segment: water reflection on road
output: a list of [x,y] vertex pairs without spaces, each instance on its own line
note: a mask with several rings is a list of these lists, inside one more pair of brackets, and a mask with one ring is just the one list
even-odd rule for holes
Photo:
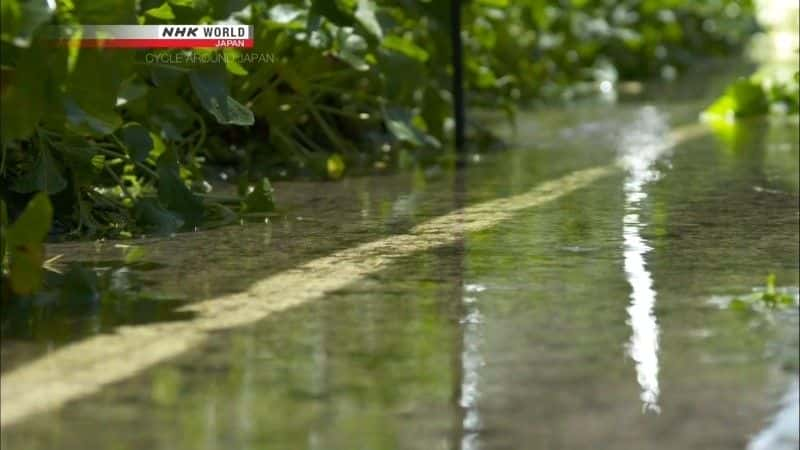
[[[733,148],[711,137],[681,143],[667,156],[667,131],[688,118],[670,108],[635,105],[535,115],[522,130],[542,129],[552,137],[525,137],[523,149],[489,156],[470,170],[466,184],[450,171],[347,180],[338,184],[300,184],[282,189],[286,214],[271,221],[139,243],[163,266],[147,272],[131,269],[153,286],[197,301],[247,289],[248,285],[308,261],[401,233],[466,206],[512,197],[574,172],[622,160],[624,169],[533,208],[523,208],[490,226],[468,229],[470,218],[428,231],[446,237],[447,244],[396,255],[325,296],[234,329],[216,331],[191,350],[92,394],[2,430],[2,450],[114,448],[121,450],[269,449],[480,450],[509,449],[722,450],[745,448],[784,404],[778,401],[796,374],[797,345],[775,353],[775,329],[796,335],[798,321],[769,321],[708,305],[712,296],[748,294],[772,271],[783,288],[798,286],[798,250],[785,245],[798,240],[798,128],[749,127]],[[114,248],[75,245],[50,248],[89,263],[111,259]],[[45,348],[64,344],[49,334],[32,336]],[[345,277],[345,261],[324,266],[332,276]],[[22,356],[35,360],[45,354],[38,349]],[[793,417],[789,406],[775,417]],[[3,358],[19,358],[24,348]],[[273,298],[252,298],[267,305]],[[797,309],[779,312],[796,317]]]
[[658,172],[654,165],[670,148],[668,118],[653,107],[643,107],[640,116],[628,129],[624,130],[620,142],[621,160],[626,171],[623,227],[624,265],[627,280],[631,288],[628,323],[633,331],[627,347],[629,356],[635,361],[637,380],[641,388],[641,400],[645,411],[661,412],[658,404],[659,390],[659,328],[654,309],[657,295],[653,283],[653,278],[646,265],[645,256],[651,249],[646,240],[642,236],[642,229],[647,226],[643,204],[647,200],[646,185],[658,178]]

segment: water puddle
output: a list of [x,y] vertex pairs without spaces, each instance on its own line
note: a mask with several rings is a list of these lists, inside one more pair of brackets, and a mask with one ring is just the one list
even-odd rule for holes
[[[798,128],[784,124],[756,123],[733,144],[702,133],[668,144],[690,108],[633,104],[584,110],[521,123],[518,150],[486,156],[464,175],[448,170],[431,177],[422,172],[339,182],[279,186],[286,213],[261,223],[129,243],[147,249],[139,266],[119,264],[130,250],[110,244],[60,244],[47,250],[90,268],[115,292],[159,292],[158,300],[121,301],[117,309],[69,319],[40,319],[3,327],[3,348],[19,349],[3,357],[3,388],[54,375],[47,361],[91,361],[57,387],[5,394],[3,407],[20,412],[0,437],[4,449],[194,449],[198,448],[419,449],[593,448],[636,449],[782,449],[797,443],[798,306],[743,312],[727,306],[735,298],[763,292],[764,278],[774,273],[779,292],[797,292],[798,283],[798,179]],[[127,358],[94,342],[125,343]],[[72,358],[70,351],[83,345],[99,353]],[[147,349],[160,349],[160,356],[134,363]],[[540,130],[551,119],[558,131]]]

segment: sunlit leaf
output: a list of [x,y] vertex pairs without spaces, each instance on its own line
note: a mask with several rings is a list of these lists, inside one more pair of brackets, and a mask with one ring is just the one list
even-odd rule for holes
[[345,168],[345,163],[341,155],[334,153],[328,157],[326,164],[327,173],[329,178],[334,179],[339,179],[343,175]]
[[376,16],[376,3],[372,0],[359,0],[355,15],[361,25],[374,36],[379,39],[383,38],[383,31]]
[[152,8],[145,11],[145,14],[151,17],[162,20],[172,20],[176,18],[171,7],[168,2],[167,4],[166,2],[156,8]]
[[12,291],[20,295],[30,295],[41,288],[43,277],[44,247],[43,242],[51,226],[53,214],[53,210],[48,196],[44,193],[39,193],[34,196],[16,222],[9,227],[7,234],[7,247],[9,262],[9,278]]
[[387,35],[381,43],[384,48],[399,52],[408,57],[424,63],[429,57],[429,53],[411,41],[396,35]]

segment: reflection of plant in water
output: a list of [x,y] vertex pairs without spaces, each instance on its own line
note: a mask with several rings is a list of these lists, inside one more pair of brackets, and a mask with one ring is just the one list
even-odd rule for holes
[[125,261],[100,263],[90,266],[73,263],[57,271],[41,269],[42,285],[36,292],[23,295],[15,292],[9,301],[2,303],[2,336],[10,338],[47,338],[67,335],[77,337],[111,329],[117,325],[177,319],[190,316],[186,313],[175,312],[175,308],[184,302],[179,298],[165,296],[149,291],[139,277],[139,272],[157,267],[144,261],[131,261],[126,257]]

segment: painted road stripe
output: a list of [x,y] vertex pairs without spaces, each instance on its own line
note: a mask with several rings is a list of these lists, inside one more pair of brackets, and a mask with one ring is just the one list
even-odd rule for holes
[[[177,356],[202,344],[211,332],[253,324],[274,313],[321,298],[391,264],[393,260],[456,242],[463,234],[487,229],[510,218],[515,212],[539,206],[584,187],[619,170],[616,164],[576,171],[558,179],[545,182],[523,194],[489,201],[460,209],[418,225],[406,234],[394,235],[346,249],[306,263],[257,282],[244,292],[206,300],[180,309],[196,315],[189,321],[121,327],[113,334],[98,335],[64,347],[0,377],[0,426],[12,425],[32,415],[56,409],[68,402],[97,392],[105,386],[135,376],[151,366]],[[705,128],[695,125],[677,129],[664,141],[665,148],[699,137],[707,133]]]

